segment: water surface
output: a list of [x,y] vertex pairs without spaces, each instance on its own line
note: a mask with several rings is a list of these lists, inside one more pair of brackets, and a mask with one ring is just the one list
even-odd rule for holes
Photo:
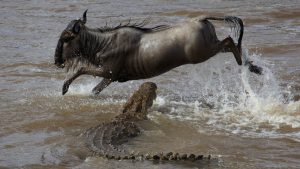
[[[0,121],[0,167],[19,168],[169,168],[300,168],[300,55],[300,3],[296,0],[268,0],[264,1],[252,0],[245,1],[213,0],[204,0],[200,2],[195,0],[175,1],[164,0],[160,1],[155,0],[139,1],[134,0],[124,1],[94,1],[90,0],[76,1],[36,1],[1,1],[0,10],[0,60],[0,79],[1,102]],[[220,54],[204,63],[179,67],[167,73],[151,79],[121,83],[113,83],[98,96],[93,96],[90,91],[102,79],[85,76],[75,81],[66,96],[61,96],[61,87],[66,76],[64,72],[53,65],[53,57],[59,34],[67,26],[68,22],[81,16],[84,9],[89,9],[87,26],[100,27],[107,23],[112,26],[128,20],[141,21],[146,18],[150,19],[150,25],[167,24],[174,24],[199,15],[235,15],[241,17],[245,22],[244,55],[265,69],[264,73],[261,77],[251,73],[245,68],[237,66],[232,53]],[[137,152],[162,152],[175,151],[185,153],[210,154],[215,158],[211,162],[191,163],[155,163],[144,161],[113,161],[93,156],[85,147],[79,138],[80,134],[90,127],[111,119],[121,111],[122,105],[134,90],[145,81],[155,82],[158,86],[158,97],[149,113],[149,120],[143,124],[144,134],[128,143],[128,147]],[[232,34],[227,24],[214,22],[217,28],[218,36],[222,38]]]

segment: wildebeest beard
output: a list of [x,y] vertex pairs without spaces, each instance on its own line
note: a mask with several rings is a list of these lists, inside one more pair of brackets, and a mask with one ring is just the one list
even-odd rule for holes
[[79,68],[84,67],[96,68],[101,65],[97,65],[94,63],[89,61],[87,55],[84,55],[79,48],[73,48],[69,50],[73,51],[69,58],[66,58],[65,64],[65,68],[66,72],[73,71],[73,72],[78,70]]

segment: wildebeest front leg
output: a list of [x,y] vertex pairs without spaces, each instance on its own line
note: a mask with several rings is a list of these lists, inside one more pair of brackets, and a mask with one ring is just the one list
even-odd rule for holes
[[98,85],[94,87],[92,91],[93,93],[93,94],[97,95],[98,94],[109,85],[112,81],[111,79],[104,78]]
[[101,69],[91,69],[83,67],[84,68],[80,68],[72,77],[65,81],[62,89],[62,95],[64,95],[68,90],[70,85],[75,79],[84,74],[96,76],[98,76],[102,77],[103,73],[103,70]]

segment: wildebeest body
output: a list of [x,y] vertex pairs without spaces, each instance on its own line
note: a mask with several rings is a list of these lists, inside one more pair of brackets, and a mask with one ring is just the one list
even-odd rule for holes
[[[138,79],[147,78],[159,75],[181,65],[191,63],[197,63],[202,62],[210,58],[215,53],[210,52],[211,44],[215,44],[217,40],[216,36],[210,34],[210,32],[205,32],[207,25],[202,23],[198,21],[193,21],[187,23],[182,26],[175,26],[167,30],[155,33],[149,33],[142,35],[137,49],[132,55],[128,55],[125,62],[125,66],[123,70],[126,75],[125,77],[129,80],[133,80]],[[204,38],[208,39],[212,42],[205,42],[200,39]],[[186,32],[191,32],[187,36]],[[199,51],[203,51],[200,54]]]
[[[57,46],[55,56],[55,64],[60,67],[77,67],[78,71],[69,79],[64,83],[63,90],[63,95],[67,92],[69,85],[78,77],[83,74],[87,74],[105,78],[92,91],[97,94],[112,82],[115,81],[124,82],[130,80],[144,79],[159,75],[179,66],[186,64],[194,64],[203,62],[220,52],[232,52],[238,64],[242,65],[241,54],[241,44],[243,33],[243,23],[238,17],[226,17],[222,18],[206,17],[197,18],[174,26],[159,26],[152,28],[146,28],[133,25],[127,25],[114,28],[92,29],[85,26],[86,20],[86,11],[83,16],[83,20],[73,20],[62,33]],[[239,27],[239,37],[237,47],[230,36],[221,41],[217,38],[214,26],[207,20],[224,20],[232,23]],[[250,66],[254,66],[249,61]]]

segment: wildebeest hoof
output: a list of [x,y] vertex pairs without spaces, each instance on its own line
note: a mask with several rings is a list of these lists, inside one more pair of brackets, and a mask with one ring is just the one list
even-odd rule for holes
[[100,92],[98,89],[94,88],[92,91],[93,95],[98,95]]
[[65,82],[62,89],[62,95],[66,94],[69,88],[69,83],[67,82]]
[[250,65],[249,68],[250,71],[259,75],[261,75],[263,70],[262,68],[255,65]]
[[253,64],[253,61],[248,61],[248,63],[246,63],[250,66],[248,68],[250,72],[257,73],[255,74],[262,75],[263,68],[262,68],[258,66]]

